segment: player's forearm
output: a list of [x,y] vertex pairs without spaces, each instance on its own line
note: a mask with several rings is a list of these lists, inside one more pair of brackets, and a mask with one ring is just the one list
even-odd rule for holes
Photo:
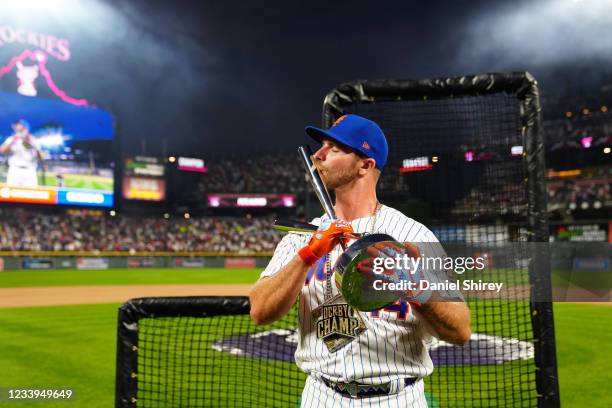
[[418,310],[428,322],[441,340],[458,345],[465,345],[469,340],[471,334],[470,321],[470,313],[467,305],[463,302],[439,302],[431,301],[420,306]]
[[305,281],[309,266],[305,264],[299,256],[295,256],[287,265],[273,276],[260,280],[252,289],[249,295],[251,306],[251,318],[258,324],[269,324],[283,317],[289,312],[295,301]]

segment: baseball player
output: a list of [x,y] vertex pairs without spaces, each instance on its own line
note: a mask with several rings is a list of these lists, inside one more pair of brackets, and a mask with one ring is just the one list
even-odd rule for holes
[[[324,216],[311,221],[320,228],[312,237],[288,233],[278,245],[271,260],[250,293],[252,319],[258,324],[270,324],[288,313],[297,300],[299,312],[298,345],[295,357],[297,365],[308,375],[301,399],[302,407],[363,407],[367,406],[426,407],[423,378],[433,373],[433,364],[428,352],[428,345],[432,335],[450,343],[464,345],[471,335],[469,311],[463,301],[437,302],[427,298],[402,300],[376,312],[360,312],[343,305],[337,287],[328,283],[332,267],[342,252],[341,241],[350,244],[347,233],[386,233],[399,242],[438,243],[433,233],[421,224],[398,211],[378,202],[375,187],[387,160],[387,141],[380,127],[372,121],[356,115],[344,115],[328,130],[307,126],[306,132],[322,144],[312,158],[327,188],[335,191],[335,211],[339,221],[329,220]],[[338,314],[346,324],[338,326],[329,318]]]
[[30,128],[28,122],[22,119],[12,125],[14,134],[7,138],[0,147],[0,154],[9,154],[8,165],[8,170],[6,182],[7,186],[20,187],[38,187],[37,169],[38,161],[43,159],[42,153],[35,138],[30,133]]

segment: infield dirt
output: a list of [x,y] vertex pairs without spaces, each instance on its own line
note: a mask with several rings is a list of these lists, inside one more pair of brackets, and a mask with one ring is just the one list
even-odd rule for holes
[[141,297],[160,296],[213,296],[217,295],[230,296],[246,296],[252,284],[189,284],[187,285],[111,285],[89,286],[46,287],[26,288],[0,288],[0,308],[63,305],[90,304],[121,303],[133,298]]

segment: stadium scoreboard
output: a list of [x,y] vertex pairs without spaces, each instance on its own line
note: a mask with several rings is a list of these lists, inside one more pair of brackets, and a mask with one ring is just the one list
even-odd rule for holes
[[134,156],[136,157],[127,158],[124,163],[123,189],[123,197],[128,200],[157,201],[163,201],[166,197],[165,165],[160,158],[144,156]]
[[0,92],[0,167],[0,202],[11,202],[56,205],[68,205],[110,207],[114,205],[114,167],[112,147],[113,135],[113,119],[107,111],[93,107],[84,107],[38,97],[31,97],[10,93]]
[[207,202],[209,207],[222,208],[242,208],[285,207],[295,207],[297,200],[295,194],[207,194]]

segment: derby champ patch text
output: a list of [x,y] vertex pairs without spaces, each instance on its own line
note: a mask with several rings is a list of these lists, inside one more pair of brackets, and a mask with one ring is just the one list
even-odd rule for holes
[[316,321],[317,335],[319,338],[323,338],[333,333],[354,337],[358,334],[357,331],[360,327],[360,323],[358,319],[354,317],[350,306],[346,304],[334,305],[324,306],[321,311],[321,315],[320,320]]
[[312,315],[315,326],[318,339],[322,340],[326,347],[333,353],[356,339],[360,334],[366,330],[365,324],[359,314],[354,311],[349,305],[341,301],[341,295],[339,294],[312,310]]

